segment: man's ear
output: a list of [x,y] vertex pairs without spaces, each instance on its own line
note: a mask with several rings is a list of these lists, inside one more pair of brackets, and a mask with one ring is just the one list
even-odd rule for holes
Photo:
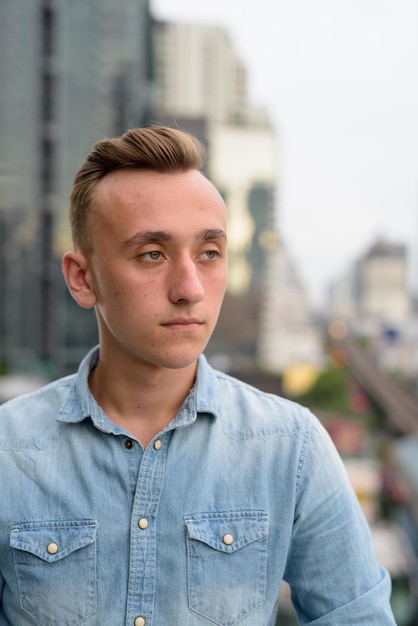
[[81,253],[69,251],[65,253],[62,260],[62,270],[68,289],[73,297],[82,308],[91,308],[95,306],[97,299],[91,281],[91,275],[89,271],[89,263],[86,257]]

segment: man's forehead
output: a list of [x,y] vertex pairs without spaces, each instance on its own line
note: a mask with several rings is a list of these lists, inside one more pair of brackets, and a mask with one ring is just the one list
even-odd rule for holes
[[222,197],[214,185],[199,170],[190,170],[178,172],[161,172],[132,168],[125,168],[108,173],[96,186],[91,199],[91,209],[113,209],[116,203],[136,206],[140,202],[142,209],[159,207],[160,198],[164,203],[163,207],[176,207],[179,202],[182,207],[200,208],[204,207],[215,213],[219,210],[226,215],[226,208]]
[[106,174],[96,185],[96,190],[100,195],[112,193],[123,194],[131,189],[139,192],[143,189],[153,186],[157,192],[161,187],[177,186],[180,181],[184,180],[187,185],[193,186],[197,181],[211,187],[216,190],[213,184],[198,170],[172,171],[163,172],[142,168],[120,168]]

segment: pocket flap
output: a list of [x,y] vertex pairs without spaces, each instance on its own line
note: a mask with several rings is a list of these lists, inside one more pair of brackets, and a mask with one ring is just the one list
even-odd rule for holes
[[59,560],[79,549],[94,542],[98,523],[92,520],[44,522],[33,522],[13,525],[10,536],[10,546],[15,549],[31,553],[47,562],[54,562]]
[[187,529],[189,539],[200,541],[217,550],[229,553],[241,548],[246,545],[263,537],[268,534],[268,513],[260,511],[240,511],[238,512],[204,513],[186,515],[184,519]]

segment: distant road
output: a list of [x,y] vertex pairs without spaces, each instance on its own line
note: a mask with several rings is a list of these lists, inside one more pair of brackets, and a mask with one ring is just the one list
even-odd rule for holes
[[347,337],[339,340],[334,340],[334,344],[345,351],[347,358],[347,366],[366,392],[383,410],[392,426],[400,434],[415,434],[418,430],[418,398],[400,386],[394,378],[379,369],[372,361],[367,354],[353,339]]

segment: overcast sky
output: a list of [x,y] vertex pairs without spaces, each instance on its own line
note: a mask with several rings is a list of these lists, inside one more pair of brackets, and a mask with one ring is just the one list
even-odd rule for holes
[[[280,148],[278,208],[282,235],[297,266],[300,275],[314,301],[320,301],[329,281],[340,276],[378,237],[408,245],[415,267],[418,263],[417,245],[418,241],[418,0],[266,0],[251,3],[240,0],[152,0],[153,15],[163,19],[216,23],[226,26],[248,71],[250,100],[267,108],[276,129]],[[411,277],[416,285],[418,272],[411,267]]]

